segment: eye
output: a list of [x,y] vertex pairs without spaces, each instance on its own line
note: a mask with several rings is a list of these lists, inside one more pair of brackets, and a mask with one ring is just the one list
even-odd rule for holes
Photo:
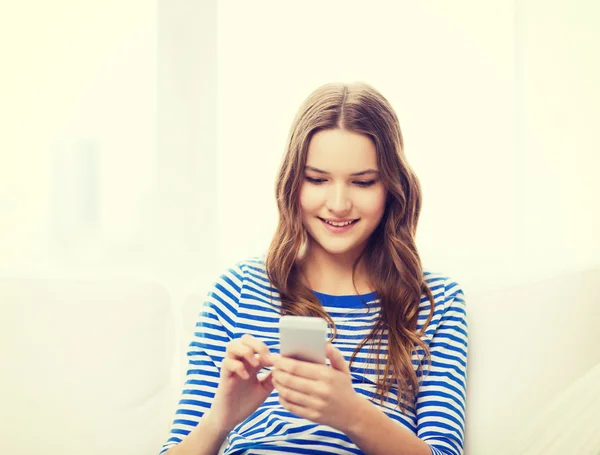
[[306,175],[306,180],[314,184],[320,184],[324,182],[326,180],[322,179],[314,178],[307,176]]
[[362,187],[368,187],[373,185],[377,182],[375,180],[372,180],[368,181],[355,181],[354,183]]

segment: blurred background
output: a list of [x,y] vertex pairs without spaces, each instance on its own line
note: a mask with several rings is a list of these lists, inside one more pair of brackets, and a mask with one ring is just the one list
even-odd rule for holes
[[600,262],[598,152],[600,143],[594,129],[600,119],[597,2],[487,1],[371,2],[368,9],[363,2],[192,1],[88,0],[53,2],[25,1],[2,5],[0,40],[2,49],[0,97],[0,267],[3,273],[116,272],[153,275],[176,289],[197,274],[215,275],[233,262],[265,252],[277,221],[273,186],[292,118],[302,101],[315,87],[330,81],[366,81],[381,91],[395,106],[404,133],[406,153],[423,186],[424,200],[418,242],[425,267],[492,287],[500,275],[517,280],[525,274],[586,267]]
[[[600,267],[600,152],[600,84],[600,6],[596,1],[498,0],[365,1],[119,0],[24,0],[0,5],[0,279],[136,279],[156,283],[166,290],[172,315],[182,324],[181,309],[191,291],[207,292],[218,275],[235,262],[265,253],[278,220],[273,189],[291,123],[300,104],[311,91],[324,83],[364,81],[381,91],[396,109],[404,136],[406,155],[421,181],[424,200],[417,241],[425,269],[451,275],[468,293]],[[160,425],[172,416],[163,411]]]
[[500,274],[512,278],[559,269],[584,268],[600,262],[598,153],[600,142],[595,131],[600,118],[598,5],[594,2],[489,1],[372,2],[367,10],[363,2],[189,1],[60,1],[50,3],[27,1],[4,5],[0,29],[2,51],[0,101],[0,267],[4,273],[54,273],[65,268],[97,274],[117,271],[152,275],[177,287],[199,273],[216,274],[234,262],[265,252],[277,221],[273,186],[292,118],[304,98],[319,85],[331,81],[366,81],[380,90],[395,106],[403,130],[408,158],[422,182],[424,199],[418,242],[425,267],[492,285]]

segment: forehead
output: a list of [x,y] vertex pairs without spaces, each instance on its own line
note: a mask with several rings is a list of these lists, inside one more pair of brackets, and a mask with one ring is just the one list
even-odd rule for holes
[[371,139],[365,135],[341,129],[329,129],[317,132],[311,139],[308,149],[307,162],[307,166],[312,166],[330,172],[346,172],[350,173],[363,171],[368,168],[377,169],[377,157],[375,145]]

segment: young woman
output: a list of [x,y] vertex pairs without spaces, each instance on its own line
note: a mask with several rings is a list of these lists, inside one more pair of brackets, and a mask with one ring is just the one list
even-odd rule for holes
[[[302,105],[294,121],[276,187],[280,221],[267,255],[238,263],[222,275],[209,294],[190,345],[187,379],[169,438],[160,454],[174,455],[233,454],[418,454],[463,454],[466,396],[467,322],[463,293],[457,283],[442,275],[423,271],[414,240],[421,204],[420,183],[406,161],[398,118],[387,100],[368,84],[328,84],[315,90]],[[314,364],[279,356],[278,321],[283,314],[321,317],[328,321],[332,340],[326,347],[330,365]]]

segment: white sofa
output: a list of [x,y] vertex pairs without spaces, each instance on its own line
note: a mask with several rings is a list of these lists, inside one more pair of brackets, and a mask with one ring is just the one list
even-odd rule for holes
[[[543,428],[558,420],[566,424],[560,431],[569,432],[571,422],[564,422],[556,404],[562,401],[569,388],[579,379],[586,377],[600,362],[600,268],[555,276],[492,291],[466,293],[470,329],[468,369],[467,455],[502,455],[538,453],[530,444],[535,440],[549,442],[559,435],[544,433]],[[561,451],[558,446],[539,453],[544,455],[600,455],[600,444],[586,452]],[[600,434],[600,419],[590,424],[590,429]]]
[[165,435],[165,428],[171,417],[167,415],[171,398],[171,367],[173,359],[173,322],[169,296],[159,285],[140,281],[103,280],[21,279],[0,279],[0,355],[2,372],[0,378],[0,453],[15,455],[142,455],[155,454]]
[[[119,280],[0,279],[0,354],[2,369],[0,384],[0,453],[15,455],[49,454],[54,455],[156,455],[167,435],[183,379],[185,364],[185,352],[202,299],[214,277],[207,277],[183,302],[173,302],[163,287],[151,282]],[[469,309],[470,338],[468,390],[467,455],[599,454],[600,441],[590,436],[600,432],[600,418],[593,421],[567,418],[566,410],[584,409],[586,416],[600,416],[600,404],[590,388],[600,376],[600,268],[494,290],[475,291],[464,285]],[[578,452],[564,451],[573,444],[568,435],[586,443],[577,447]],[[576,432],[568,433],[569,426],[578,423]],[[555,433],[566,432],[561,440]]]

